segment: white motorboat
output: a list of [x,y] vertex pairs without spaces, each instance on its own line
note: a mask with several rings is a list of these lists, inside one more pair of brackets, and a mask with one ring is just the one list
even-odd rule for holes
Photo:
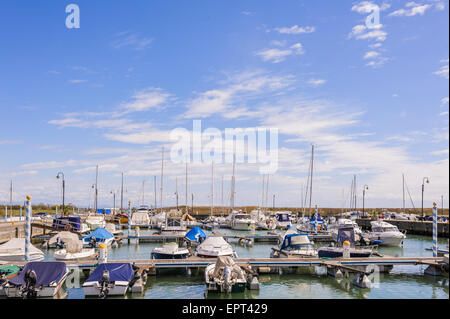
[[194,253],[197,257],[211,258],[215,258],[219,256],[231,256],[236,255],[231,245],[225,241],[224,237],[216,236],[209,236],[198,246]]
[[276,219],[265,213],[259,209],[258,210],[254,210],[250,212],[250,214],[252,218],[255,222],[255,229],[260,230],[272,230],[276,229],[277,225],[277,223]]
[[244,292],[247,284],[246,275],[243,269],[237,265],[231,257],[227,256],[220,256],[215,263],[208,265],[205,270],[205,280],[208,292],[217,292],[236,293],[240,293]]
[[185,222],[182,218],[182,214],[181,211],[173,210],[172,210],[166,214],[165,224],[164,222],[161,226],[161,234],[172,235],[185,235],[187,232],[187,228]]
[[106,225],[105,219],[104,215],[96,214],[91,214],[86,218],[85,222],[90,229],[93,230],[97,229],[98,228],[104,228]]
[[278,250],[273,249],[270,258],[280,258],[292,256],[295,257],[317,257],[317,251],[314,247],[313,243],[309,239],[307,234],[301,234],[297,233],[293,230],[288,230],[284,235]]
[[177,242],[171,242],[169,243],[165,243],[162,247],[158,247],[154,248],[151,254],[151,259],[184,259],[188,257],[190,253],[188,249],[179,247]]
[[371,221],[371,231],[365,234],[364,233],[364,237],[370,241],[371,243],[375,243],[379,245],[388,246],[400,246],[403,242],[406,237],[404,233],[399,231],[397,227],[384,221]]
[[18,275],[7,282],[4,287],[7,297],[12,298],[23,298],[46,297],[52,297],[56,295],[61,288],[69,273],[69,270],[64,262],[29,262]]
[[150,219],[149,215],[147,211],[139,210],[135,212],[133,212],[131,217],[130,224],[133,227],[149,227],[150,223]]
[[[25,261],[25,238],[14,238],[3,244],[0,247],[0,261],[17,262],[21,261]],[[44,260],[44,253],[30,243],[29,257],[29,261],[40,261]]]
[[358,225],[355,221],[350,219],[341,218],[337,220],[335,224],[329,225],[328,229],[330,231],[334,241],[337,241],[338,234],[340,229],[344,228],[347,229],[350,227],[354,229],[354,234],[355,236],[354,241],[359,242],[362,236],[362,231]]
[[84,259],[92,257],[95,255],[95,248],[87,249],[83,249],[83,242],[77,237],[75,238],[65,239],[64,244],[65,248],[55,251],[54,256],[55,260],[64,260],[64,261]]
[[277,223],[276,227],[279,229],[287,229],[292,226],[291,220],[290,217],[290,212],[276,212],[275,216],[276,216]]
[[242,211],[233,211],[231,215],[231,229],[236,230],[252,230],[255,224],[255,222],[251,217],[251,215],[246,213]]
[[83,289],[85,297],[94,296],[103,298],[109,296],[122,296],[126,294],[134,277],[134,271],[131,264],[127,263],[106,263],[98,265],[83,285]]
[[83,245],[87,247],[91,247],[92,248],[97,247],[102,243],[108,246],[112,246],[111,245],[114,240],[114,235],[104,228],[97,228],[97,229],[87,236],[83,238]]

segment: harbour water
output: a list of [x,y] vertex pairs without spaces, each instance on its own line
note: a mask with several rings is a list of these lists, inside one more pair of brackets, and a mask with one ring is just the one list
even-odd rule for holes
[[[338,279],[326,275],[326,270],[322,267],[317,267],[308,271],[303,268],[302,273],[288,274],[261,274],[259,278],[260,284],[260,291],[247,291],[242,294],[205,294],[205,288],[203,272],[198,273],[194,270],[191,275],[175,270],[163,270],[156,276],[149,276],[145,289],[144,294],[129,294],[120,298],[173,299],[233,298],[244,298],[255,299],[259,298],[282,299],[387,299],[449,299],[449,277],[434,277],[422,274],[426,265],[411,266],[407,265],[394,266],[389,274],[380,274],[378,287],[369,289],[357,288],[350,283],[353,277]],[[394,256],[432,256],[432,252],[425,249],[431,247],[431,238],[417,235],[408,235],[402,247],[379,247],[379,253]],[[161,243],[153,243],[129,244],[125,242],[118,247],[108,249],[108,260],[148,259],[154,247],[161,246]],[[241,246],[236,238],[230,240],[239,257],[269,257],[271,247],[275,247],[275,243],[257,243],[249,247]],[[83,289],[79,287],[70,288],[64,287],[69,299],[84,299]],[[224,229],[220,229],[220,233],[233,234],[249,234],[249,232],[241,232]],[[54,260],[53,255],[53,250],[44,251],[48,261]],[[448,243],[448,239],[442,237],[439,241],[440,246],[445,247]],[[86,278],[81,277],[81,284]],[[140,231],[144,235],[146,231]]]

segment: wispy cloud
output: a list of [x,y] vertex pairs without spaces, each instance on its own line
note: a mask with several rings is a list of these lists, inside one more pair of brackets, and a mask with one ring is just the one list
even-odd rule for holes
[[74,84],[78,84],[88,82],[87,80],[81,79],[73,79],[68,81],[70,82],[68,83]]
[[309,80],[308,81],[308,82],[311,86],[316,87],[320,86],[326,83],[328,81],[324,79],[311,79]]
[[411,2],[406,3],[405,8],[400,9],[390,13],[389,16],[404,16],[409,17],[419,15],[424,15],[426,11],[432,7],[432,5],[430,4],[419,4],[413,1]]
[[446,63],[445,65],[441,66],[441,68],[437,71],[433,72],[433,74],[440,76],[444,78],[449,79],[449,60],[447,59],[445,60],[441,60],[441,63]]
[[154,108],[162,106],[170,98],[170,94],[169,94],[160,88],[154,88],[150,87],[139,91],[133,96],[131,101],[122,103],[120,106],[127,111],[131,112],[135,112],[144,111]]
[[142,50],[148,48],[151,43],[153,42],[153,38],[143,37],[141,37],[136,34],[132,33],[128,31],[124,31],[126,32],[122,32],[115,35],[115,39],[109,44],[114,48],[117,49],[125,47],[129,47],[135,50]]
[[312,26],[300,27],[297,25],[295,25],[291,27],[285,27],[277,28],[273,29],[281,34],[294,34],[311,33],[315,32],[315,27]]
[[297,43],[284,50],[276,48],[270,49],[266,49],[258,52],[255,54],[261,57],[263,61],[268,61],[274,63],[278,63],[284,61],[288,56],[293,55],[301,55],[305,53],[304,49],[301,43]]

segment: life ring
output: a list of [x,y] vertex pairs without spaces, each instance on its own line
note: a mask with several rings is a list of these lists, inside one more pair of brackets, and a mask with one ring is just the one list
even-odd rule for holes
[[64,228],[66,231],[70,231],[72,228],[70,224],[66,224]]

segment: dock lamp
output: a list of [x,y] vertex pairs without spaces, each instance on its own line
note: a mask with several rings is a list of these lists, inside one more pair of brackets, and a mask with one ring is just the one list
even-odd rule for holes
[[424,190],[424,186],[426,182],[428,185],[429,181],[428,177],[424,177],[423,179],[422,188],[422,200],[421,207],[422,217],[424,217],[423,204]]
[[364,185],[363,192],[363,217],[364,217],[365,201],[365,196],[366,190],[370,189],[368,187],[368,185]]
[[64,201],[65,203],[65,178],[63,173],[61,172],[59,172],[56,177],[58,179],[59,179],[61,175],[62,179],[62,212],[61,217],[64,217],[65,206]]

